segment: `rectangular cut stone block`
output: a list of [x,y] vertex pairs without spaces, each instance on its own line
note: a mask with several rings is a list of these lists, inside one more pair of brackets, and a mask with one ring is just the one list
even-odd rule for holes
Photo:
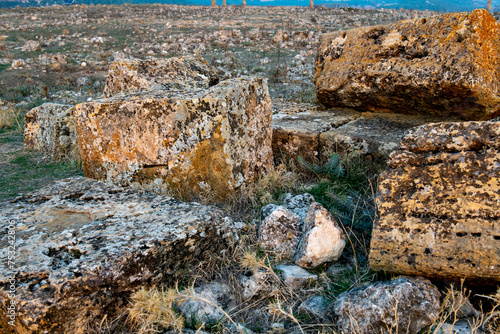
[[274,155],[282,158],[295,160],[300,156],[307,161],[313,161],[320,157],[320,136],[321,134],[355,119],[361,115],[357,111],[340,108],[333,110],[322,110],[316,106],[306,104],[286,105],[273,102],[273,128],[272,147]]
[[387,170],[380,175],[377,199],[379,218],[374,225],[369,258],[372,269],[392,273],[454,279],[465,278],[469,281],[500,282],[500,122],[467,122],[428,124],[411,130],[401,142],[401,149],[391,154]]
[[336,152],[345,155],[353,154],[360,157],[367,162],[384,163],[389,156],[390,153],[399,148],[399,143],[407,131],[413,127],[425,124],[436,120],[436,118],[427,117],[418,115],[386,114],[387,113],[359,113],[359,117],[354,120],[343,125],[325,132],[320,135],[321,159],[327,160],[332,152]]
[[112,63],[109,70],[103,97],[110,97],[114,95],[131,93],[156,89],[178,89],[201,88],[207,88],[218,83],[220,78],[216,71],[202,58],[189,56],[190,57],[177,57],[166,59],[133,60],[125,59],[121,59]]
[[404,21],[384,26],[367,27],[331,33],[323,35],[316,59],[314,79],[319,102],[328,107],[353,107],[359,110],[433,115],[442,117],[457,116],[467,120],[481,120],[493,118],[500,115],[500,25],[485,9],[477,9],[470,13],[452,13],[439,16]]
[[79,153],[73,116],[73,106],[53,103],[45,103],[42,105],[32,109],[25,115],[24,144],[26,148],[37,150],[42,152],[52,159],[70,158],[74,159],[79,158]]
[[[12,320],[7,310],[13,300],[15,304],[15,329],[17,333],[88,333],[90,328],[99,328],[106,316],[110,321],[126,311],[130,295],[140,287],[164,284],[171,285],[184,278],[205,261],[215,261],[222,251],[234,244],[238,239],[239,224],[234,222],[220,209],[195,203],[184,203],[165,196],[123,188],[80,177],[58,181],[52,185],[25,196],[15,202],[0,203],[0,228],[5,232],[0,237],[0,268],[0,333],[10,333],[13,328],[8,323]],[[16,256],[10,267],[7,249],[15,250]],[[9,296],[11,283],[15,288],[14,296]]]
[[258,177],[260,173],[272,168],[271,134],[271,103],[265,78],[239,78],[225,81],[208,89],[190,90],[157,90],[100,100],[75,106],[74,114],[84,173],[88,177],[109,181],[122,185],[138,184],[149,189],[157,191],[173,190],[186,197],[207,196],[216,201],[222,200]]

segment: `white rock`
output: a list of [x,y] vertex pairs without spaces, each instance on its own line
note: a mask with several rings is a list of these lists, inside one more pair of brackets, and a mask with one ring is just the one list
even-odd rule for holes
[[298,266],[280,265],[275,268],[282,271],[282,275],[285,283],[290,289],[295,290],[301,289],[306,287],[318,279],[318,276],[310,273],[304,269]]
[[299,244],[295,259],[295,263],[300,266],[306,268],[313,268],[325,263],[335,261],[339,259],[346,244],[344,234],[341,227],[337,223],[332,215],[320,204],[315,201],[310,207],[304,222],[304,234]]

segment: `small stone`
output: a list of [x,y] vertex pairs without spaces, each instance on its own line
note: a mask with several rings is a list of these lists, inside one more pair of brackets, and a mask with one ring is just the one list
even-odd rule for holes
[[309,314],[314,316],[320,319],[325,319],[328,310],[331,303],[328,299],[322,296],[318,295],[312,295],[300,304],[297,311],[303,314]]
[[299,266],[279,265],[275,268],[281,271],[284,279],[285,285],[291,289],[296,290],[304,288],[310,285],[318,279],[318,275],[311,274]]
[[295,258],[295,263],[300,266],[306,268],[314,268],[328,262],[337,261],[340,257],[346,243],[344,233],[335,219],[321,204],[314,202],[310,207],[304,222],[304,229],[303,236],[298,246]]
[[28,40],[22,47],[22,51],[28,52],[39,51],[41,50],[41,47],[39,42],[38,41]]
[[262,247],[269,250],[280,253],[284,253],[292,256],[298,242],[300,231],[300,217],[285,208],[281,206],[279,206],[273,210],[269,216],[267,216],[261,224],[258,231],[259,241]]

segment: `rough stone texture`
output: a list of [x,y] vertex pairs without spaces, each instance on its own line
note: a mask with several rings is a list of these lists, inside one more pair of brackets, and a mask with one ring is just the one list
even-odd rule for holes
[[38,42],[39,41],[29,40],[21,47],[22,51],[29,52],[40,51],[41,49],[40,43]]
[[461,320],[457,321],[454,323],[444,323],[441,328],[436,331],[436,334],[468,334],[475,333],[479,334],[488,333],[481,329],[472,328],[470,324],[473,323],[473,319],[469,319],[471,320]]
[[265,79],[242,77],[225,81],[209,89],[189,90],[152,91],[104,99],[75,106],[74,114],[84,173],[88,177],[109,181],[122,185],[137,184],[155,191],[173,190],[185,197],[207,196],[216,201],[224,200],[238,189],[257,178],[260,174],[272,168],[271,134],[271,102]]
[[491,118],[500,115],[500,26],[494,18],[482,8],[469,13],[453,13],[431,17],[404,21],[384,26],[367,27],[325,34],[321,37],[321,43],[316,59],[314,79],[319,103],[329,107],[341,106],[354,107],[359,110],[372,111],[431,114],[445,117],[456,115],[468,120],[479,120]]
[[[283,198],[283,207],[290,211],[299,216],[301,221],[299,226],[301,226],[303,221],[309,210],[310,205],[315,201],[314,197],[308,193],[301,194],[294,196],[290,193],[286,193]],[[261,209],[261,213],[262,217],[266,218],[279,206],[275,204],[268,204]]]
[[79,152],[75,128],[73,113],[73,106],[60,104],[49,103],[45,103],[40,106],[32,109],[26,114],[25,119],[24,141],[25,147],[43,152],[49,157],[54,159],[69,158],[75,159],[79,157]]
[[[168,197],[107,185],[98,181],[78,177],[57,182],[53,185],[11,202],[0,203],[0,226],[5,232],[11,221],[15,227],[15,244],[17,256],[13,270],[7,267],[7,252],[0,253],[0,330],[7,330],[6,306],[10,303],[6,293],[10,278],[15,277],[18,332],[41,333],[86,333],[87,325],[98,326],[105,314],[109,320],[121,312],[128,302],[127,298],[137,287],[155,284],[172,284],[186,275],[193,268],[210,259],[238,240],[239,224],[234,223],[219,209],[195,203],[183,203]],[[8,233],[0,236],[0,248],[8,249]]]
[[380,175],[376,201],[380,217],[374,224],[369,258],[372,270],[451,279],[467,278],[469,282],[476,280],[500,281],[500,226],[498,222],[500,215],[499,193],[500,189],[500,122],[430,123],[411,130],[401,142],[401,149],[391,154],[387,170]]
[[219,82],[219,75],[215,71],[203,58],[190,56],[188,57],[177,57],[166,59],[135,60],[121,59],[112,63],[109,70],[106,85],[104,89],[103,97],[110,97],[119,94],[123,94],[132,93],[154,89],[179,89],[206,88],[215,85]]
[[[195,292],[194,297],[187,297],[186,301],[177,306],[188,322],[195,320],[199,324],[205,323],[208,325],[213,325],[222,319],[224,315],[221,309],[225,310],[230,309],[236,306],[235,303],[234,296],[232,296],[230,287],[227,284],[214,282],[195,288]],[[210,303],[206,302],[200,299],[207,299]]]
[[341,228],[330,213],[320,204],[316,202],[310,205],[309,211],[304,221],[304,229],[302,238],[297,248],[295,259],[295,263],[300,266],[306,268],[313,268],[325,263],[335,261],[339,259],[346,244],[344,234]]
[[243,289],[242,293],[243,299],[247,300],[257,296],[261,296],[270,294],[274,289],[269,274],[261,270],[254,271],[249,271],[241,276],[240,283]]
[[276,269],[283,272],[281,274],[283,277],[284,282],[287,287],[292,290],[298,290],[306,287],[310,285],[318,279],[318,275],[311,274],[302,268],[298,266],[282,265],[277,265]]
[[322,109],[316,106],[305,104],[292,104],[277,103],[273,102],[273,130],[272,147],[274,155],[279,159],[296,161],[299,156],[310,162],[319,161],[325,163],[334,152],[344,155],[355,154],[368,161],[379,163],[385,161],[390,153],[399,147],[399,143],[406,131],[413,127],[433,122],[439,121],[439,118],[420,115],[412,115],[360,112],[353,109],[343,108]]
[[279,206],[266,217],[259,227],[258,234],[260,245],[264,248],[279,253],[284,253],[293,256],[293,253],[297,245],[299,236],[301,231],[301,220],[299,216],[281,206]]
[[427,280],[419,278],[400,278],[395,280],[386,282],[378,282],[372,285],[353,289],[338,296],[333,305],[334,312],[338,318],[337,323],[338,327],[343,329],[343,333],[370,334],[375,333],[416,334],[424,327],[431,324],[438,317],[440,293],[437,288]]
[[405,133],[411,128],[432,122],[437,119],[425,116],[377,113],[362,113],[360,117],[337,128],[321,133],[319,137],[320,153],[320,160],[326,161],[334,151],[342,155],[347,155],[352,154],[360,157],[365,161],[380,163],[385,162],[391,152],[399,148],[399,144]]
[[325,319],[327,316],[327,312],[329,307],[331,303],[328,299],[320,295],[312,295],[300,304],[297,310],[298,313],[311,315],[321,320]]

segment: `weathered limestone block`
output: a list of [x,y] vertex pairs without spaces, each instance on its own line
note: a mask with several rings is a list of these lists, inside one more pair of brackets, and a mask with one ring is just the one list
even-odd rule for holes
[[467,122],[463,123],[444,123],[430,124],[410,130],[401,143],[401,149],[391,154],[387,170],[380,175],[376,202],[379,210],[379,218],[374,224],[369,257],[372,270],[451,279],[467,278],[467,280],[500,281],[500,220],[500,122]]
[[206,88],[215,85],[219,82],[219,76],[215,70],[202,58],[189,56],[190,57],[176,57],[167,59],[145,60],[134,59],[136,60],[121,59],[112,63],[109,70],[103,97],[110,97],[114,95],[132,93],[154,89],[175,89]]
[[330,110],[322,110],[316,106],[307,104],[291,105],[293,106],[273,102],[273,127],[272,148],[275,156],[296,161],[299,156],[303,158],[307,161],[313,161],[319,158],[321,149],[320,144],[320,135],[323,133],[340,126],[359,117],[361,113],[351,110],[338,108]]
[[[6,309],[10,303],[7,293],[11,277],[15,284],[17,333],[86,333],[87,325],[97,328],[105,315],[110,319],[122,312],[128,303],[128,298],[138,287],[156,284],[172,284],[183,277],[202,262],[216,258],[218,254],[238,240],[239,224],[235,223],[219,209],[195,203],[183,203],[167,197],[105,184],[98,181],[78,177],[63,180],[13,202],[0,203],[0,226],[4,231],[13,230],[15,237],[16,260],[13,268],[8,267],[7,252],[0,252],[0,332],[9,331]],[[0,249],[7,249],[10,244],[7,232],[0,235]]]
[[339,259],[346,244],[345,239],[344,232],[335,219],[321,204],[314,202],[310,207],[304,221],[303,235],[297,248],[295,259],[295,263],[299,266],[306,268],[314,268],[320,265],[328,262],[335,261]]
[[314,80],[319,102],[327,107],[341,106],[354,107],[359,110],[405,113],[419,113],[446,117],[454,115],[467,120],[480,120],[492,118],[500,114],[500,24],[484,9],[477,9],[470,13],[453,13],[431,17],[404,21],[384,26],[368,27],[336,32],[323,35],[316,61]]
[[405,133],[410,129],[414,127],[436,121],[436,118],[417,115],[409,115],[378,113],[361,113],[359,117],[354,120],[325,132],[321,133],[319,137],[320,153],[320,161],[327,161],[333,151],[345,156],[351,154],[361,157],[365,161],[379,163],[385,162],[391,152],[399,148],[399,144]]
[[387,334],[391,333],[402,334],[416,334],[424,327],[431,324],[437,319],[439,312],[439,300],[440,294],[437,288],[427,280],[419,278],[401,278],[386,282],[378,282],[368,286],[357,288],[339,295],[333,305],[333,309],[338,318],[337,323],[338,327],[342,329],[343,333],[369,334],[376,333]]
[[73,106],[60,104],[48,103],[32,109],[26,114],[25,119],[24,141],[25,147],[43,152],[48,156],[54,159],[69,158],[75,159],[79,158],[79,152],[73,116]]
[[266,79],[244,77],[228,80],[208,89],[192,90],[151,91],[123,96],[117,96],[75,106],[75,120],[84,173],[88,177],[109,181],[122,185],[138,184],[149,189],[161,192],[168,188],[185,197],[209,196],[216,201],[225,199],[272,167],[271,134],[271,104]]
[[318,280],[318,276],[310,273],[304,269],[298,266],[292,265],[279,265],[275,268],[283,273],[280,274],[283,278],[284,283],[289,289],[293,290],[297,290],[305,288],[309,286],[314,282]]

